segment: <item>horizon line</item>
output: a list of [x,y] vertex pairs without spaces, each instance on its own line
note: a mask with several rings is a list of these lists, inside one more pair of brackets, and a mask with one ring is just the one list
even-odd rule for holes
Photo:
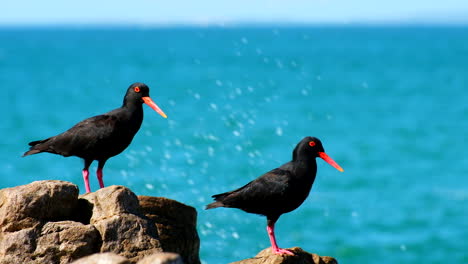
[[328,27],[367,26],[436,26],[468,26],[468,19],[464,20],[445,21],[413,20],[401,20],[357,21],[345,21],[341,22],[335,21],[231,21],[227,22],[206,21],[204,22],[200,21],[196,22],[192,21],[180,22],[147,22],[141,23],[135,22],[131,23],[127,22],[70,22],[38,22],[10,23],[0,22],[0,28],[13,28],[30,27],[34,28],[49,27],[133,27],[150,28],[195,27],[221,27],[267,27],[271,26],[282,27],[288,27],[292,26],[299,27]]

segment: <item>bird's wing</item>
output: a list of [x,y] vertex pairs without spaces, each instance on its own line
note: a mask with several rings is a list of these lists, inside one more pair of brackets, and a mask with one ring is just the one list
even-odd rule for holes
[[79,154],[88,150],[93,147],[95,147],[97,142],[111,135],[116,126],[114,125],[117,121],[115,116],[105,114],[96,116],[83,120],[68,130],[56,136],[43,140],[31,142],[31,149],[27,152],[34,152],[30,154],[42,152],[49,152],[67,156],[75,155],[80,156]]
[[275,201],[281,201],[284,197],[286,190],[289,185],[290,175],[290,171],[277,168],[266,173],[260,177],[250,182],[244,186],[233,191],[213,196],[216,201],[220,201],[225,207],[245,208],[256,207],[265,207],[270,204],[274,204]]

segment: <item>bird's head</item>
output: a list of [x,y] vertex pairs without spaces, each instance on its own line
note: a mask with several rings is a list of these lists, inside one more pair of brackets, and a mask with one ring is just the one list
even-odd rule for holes
[[297,145],[293,152],[293,160],[302,159],[308,160],[307,159],[320,157],[321,158],[341,172],[343,172],[343,169],[331,158],[326,154],[321,141],[317,138],[308,136],[301,140]]
[[136,82],[129,86],[129,87],[125,96],[124,100],[124,104],[129,103],[127,102],[143,103],[147,104],[149,106],[158,113],[165,118],[167,118],[166,114],[162,111],[150,97],[149,94],[149,88],[146,84],[138,82]]

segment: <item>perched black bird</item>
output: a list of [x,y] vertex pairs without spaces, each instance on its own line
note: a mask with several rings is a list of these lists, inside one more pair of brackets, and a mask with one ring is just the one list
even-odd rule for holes
[[26,156],[43,152],[47,152],[64,156],[76,156],[84,159],[84,168],[82,172],[85,184],[86,192],[90,192],[89,179],[89,167],[94,160],[98,161],[97,177],[99,181],[100,189],[104,187],[102,170],[107,160],[126,149],[139,129],[143,119],[143,111],[142,104],[144,103],[148,105],[163,117],[167,118],[166,114],[157,106],[149,96],[149,87],[142,83],[135,83],[130,85],[125,95],[122,107],[116,109],[102,115],[95,116],[84,120],[78,123],[68,130],[56,136],[41,140],[30,142],[30,150],[24,153],[23,157]]
[[292,154],[292,161],[284,164],[280,167],[272,170],[266,173],[242,187],[232,191],[211,196],[216,200],[205,208],[210,209],[219,207],[236,208],[240,209],[249,213],[259,214],[267,217],[267,230],[272,247],[273,254],[283,254],[294,255],[291,251],[279,248],[276,242],[274,231],[274,226],[276,222],[282,214],[292,211],[300,206],[307,197],[315,180],[317,169],[316,158],[320,157],[337,169],[342,172],[344,170],[326,154],[320,140],[314,137],[305,137],[296,146]]

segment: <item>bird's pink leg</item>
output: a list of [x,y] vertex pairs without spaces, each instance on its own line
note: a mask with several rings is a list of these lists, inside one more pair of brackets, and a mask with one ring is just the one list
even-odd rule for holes
[[102,168],[98,168],[97,171],[97,177],[99,182],[100,188],[104,188],[103,177],[103,175]]
[[87,168],[85,169],[83,169],[82,172],[85,185],[85,188],[87,193],[91,192],[90,188],[89,179],[89,172]]
[[275,254],[281,254],[294,255],[294,253],[288,250],[279,248],[276,241],[275,237],[274,228],[274,222],[270,221],[268,221],[267,229],[268,235],[269,236],[272,247],[272,252]]

